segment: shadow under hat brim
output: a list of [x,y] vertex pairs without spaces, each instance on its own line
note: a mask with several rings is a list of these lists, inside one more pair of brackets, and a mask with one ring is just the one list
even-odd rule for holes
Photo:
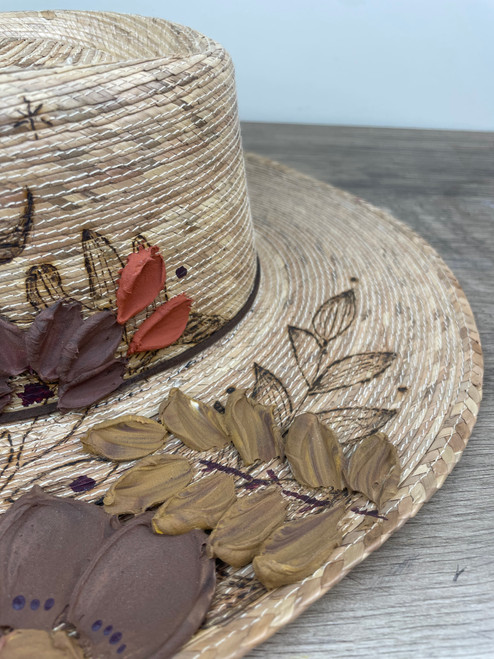
[[[70,486],[77,477],[90,476],[95,484],[80,497],[96,501],[126,466],[117,466],[84,453],[78,438],[94,423],[131,412],[152,417],[173,386],[207,403],[225,403],[229,387],[246,389],[262,401],[277,404],[280,422],[286,424],[297,411],[312,411],[331,424],[349,451],[359,437],[382,428],[397,448],[404,474],[398,495],[380,511],[384,519],[369,518],[349,511],[344,543],[324,566],[304,581],[267,594],[260,591],[248,603],[240,601],[222,617],[220,607],[209,616],[205,627],[187,644],[183,656],[240,656],[298,615],[403,524],[440,487],[460,457],[474,425],[481,396],[482,358],[477,329],[468,302],[452,273],[429,245],[395,218],[349,194],[257,156],[247,156],[248,181],[260,266],[259,288],[250,309],[234,328],[183,363],[151,376],[83,411],[2,425],[1,511],[24,490],[38,483],[55,494],[73,493]],[[241,469],[233,450],[214,457],[218,461]],[[200,468],[208,456],[182,450]],[[166,450],[182,451],[177,440],[169,444]],[[281,465],[278,473],[290,480],[289,470]],[[254,476],[263,471],[263,465],[248,473]]]

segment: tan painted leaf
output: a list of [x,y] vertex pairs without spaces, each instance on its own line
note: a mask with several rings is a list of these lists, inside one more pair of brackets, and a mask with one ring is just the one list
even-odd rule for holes
[[203,451],[227,446],[230,442],[224,417],[213,408],[193,398],[189,397],[177,388],[172,388],[167,399],[161,405],[159,409],[159,415],[162,422],[168,430],[181,440],[188,447],[197,451]]
[[135,460],[155,452],[164,445],[168,434],[166,429],[163,425],[143,416],[128,414],[93,425],[81,440],[84,447],[88,452],[116,461]]
[[275,531],[266,541],[263,545],[260,554],[254,558],[253,565],[256,575],[263,585],[270,589],[296,582],[312,574],[328,560],[335,548],[341,541],[341,533],[337,526],[345,511],[343,505],[330,510],[286,523]]
[[236,499],[234,480],[231,475],[219,472],[193,483],[188,486],[177,495],[160,507],[154,515],[152,523],[155,532],[167,535],[175,535],[185,533],[194,529],[213,529],[219,520]]
[[285,517],[287,505],[277,487],[272,487],[265,490],[244,496],[236,501],[223,516],[209,537],[208,546],[208,556],[217,557],[236,568],[248,564],[259,551],[262,544],[276,528],[282,524]]
[[227,430],[244,463],[248,466],[259,459],[266,463],[276,457],[283,457],[283,442],[280,430],[275,422],[273,414],[273,406],[268,407],[260,404],[251,398],[247,398],[244,390],[239,389],[229,395],[226,406],[225,421]]
[[348,469],[345,475],[345,479],[350,489],[364,494],[380,508],[387,501],[396,495],[401,477],[401,468],[395,447],[384,433],[380,432],[363,439],[349,459]]
[[300,484],[311,488],[324,487],[332,487],[339,490],[344,489],[343,468],[344,458],[341,446],[335,434],[331,429],[320,422],[315,414],[303,413],[295,418],[287,434],[285,441],[285,454],[295,478]]
[[173,497],[186,487],[192,478],[192,467],[186,459],[175,455],[161,455],[144,458],[134,467],[125,472],[110,488],[104,498],[105,511],[111,514],[138,514]]

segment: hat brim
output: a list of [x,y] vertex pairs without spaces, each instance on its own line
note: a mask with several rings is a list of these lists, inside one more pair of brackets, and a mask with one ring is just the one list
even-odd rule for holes
[[[88,500],[97,500],[125,467],[87,456],[78,439],[93,423],[129,412],[152,416],[171,387],[177,387],[205,402],[225,401],[228,387],[246,388],[262,401],[276,404],[281,423],[287,423],[299,411],[312,411],[331,424],[348,450],[362,437],[378,429],[384,430],[397,448],[403,470],[399,494],[374,516],[366,514],[367,502],[356,494],[348,503],[344,542],[326,565],[300,583],[268,593],[255,581],[250,567],[224,572],[204,628],[184,647],[183,656],[240,656],[298,615],[418,511],[443,482],[461,456],[474,425],[481,396],[482,357],[477,329],[467,299],[450,270],[428,244],[393,217],[353,196],[254,155],[247,156],[248,179],[261,271],[260,285],[253,306],[236,327],[186,362],[150,377],[82,412],[6,424],[2,427],[1,510],[35,483],[55,494],[73,494],[81,476],[91,480],[91,489],[77,495]],[[186,454],[202,470],[225,464],[235,471],[240,488],[254,478],[269,480],[272,474],[282,483],[294,515],[305,506],[324,505],[329,493],[304,490],[295,483],[286,464],[275,463],[244,468],[234,448],[209,454],[191,452],[175,439],[165,449]]]

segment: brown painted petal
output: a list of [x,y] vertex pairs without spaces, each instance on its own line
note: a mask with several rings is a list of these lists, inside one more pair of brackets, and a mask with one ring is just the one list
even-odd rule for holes
[[50,382],[57,380],[59,376],[58,369],[62,351],[66,343],[70,341],[83,322],[81,312],[82,306],[79,302],[72,300],[60,300],[44,309],[37,315],[26,334],[26,345],[29,364],[43,380]]
[[170,345],[177,341],[184,331],[188,321],[192,300],[184,294],[180,294],[161,305],[156,310],[151,316],[144,321],[134,335],[128,350],[128,355],[144,351],[161,349]]
[[72,379],[69,383],[62,383],[59,387],[59,392],[58,409],[62,412],[79,408],[86,407],[106,396],[118,388],[123,381],[123,376],[126,369],[126,360],[113,360],[108,363],[102,365],[92,371],[84,372],[77,378]]
[[180,456],[166,454],[168,455],[150,456],[139,461],[137,465],[125,472],[110,488],[104,498],[105,510],[112,515],[125,514],[138,514],[173,497],[188,485],[192,477],[192,467],[186,459]]
[[262,491],[242,497],[233,504],[222,517],[209,537],[208,544],[208,555],[217,557],[235,567],[241,567],[249,563],[260,550],[261,546],[271,533],[283,523],[286,514],[287,504],[276,486]]
[[381,431],[362,440],[350,458],[345,479],[350,489],[363,493],[380,508],[387,501],[397,494],[398,486],[401,476],[401,468],[398,458],[396,448]]
[[14,376],[28,369],[28,363],[25,342],[25,332],[13,323],[0,318],[0,376]]
[[120,656],[136,659],[164,659],[173,655],[177,649],[193,635],[203,620],[213,595],[215,584],[215,562],[206,557],[204,549],[207,537],[201,530],[177,536],[154,535],[150,526],[150,515],[143,515],[128,522],[103,546],[79,582],[70,600],[68,618],[80,634],[82,646],[90,648],[91,655],[103,659]]
[[122,324],[151,304],[163,287],[166,279],[166,271],[164,262],[157,246],[146,248],[141,247],[138,252],[130,254],[127,259],[127,263],[121,271],[117,290],[118,322]]
[[71,340],[66,343],[61,354],[59,368],[59,376],[62,383],[69,383],[83,375],[96,369],[109,362],[113,357],[122,337],[123,328],[117,323],[115,315],[110,310],[105,310],[91,316],[83,322],[73,336]]
[[233,476],[219,472],[191,484],[159,508],[154,515],[152,523],[155,532],[170,535],[175,535],[187,532],[194,529],[213,529],[222,516],[236,500],[235,488]]
[[265,542],[259,555],[254,558],[253,565],[256,575],[266,588],[273,588],[293,583],[311,575],[328,560],[334,549],[341,541],[342,534],[338,528],[338,523],[344,514],[345,508],[341,506],[324,512],[286,523],[275,531]]
[[213,408],[195,399],[189,397],[177,388],[172,388],[167,399],[159,407],[159,416],[164,425],[189,448],[198,451],[203,451],[228,445],[230,441],[225,424],[224,417]]
[[345,487],[343,472],[344,457],[342,449],[335,434],[331,429],[320,422],[315,414],[305,413],[295,418],[287,434],[285,441],[285,454],[288,460],[294,476],[299,483],[312,488],[323,487],[332,487],[340,490]]
[[16,501],[7,512],[0,516],[0,625],[16,628],[33,628],[50,630],[67,605],[74,586],[105,538],[111,534],[110,518],[102,508],[76,500],[53,497],[44,493],[39,487],[35,487]]
[[84,655],[80,646],[63,631],[54,631],[50,633],[44,630],[30,629],[16,629],[3,638],[3,646],[0,638],[0,659],[84,659]]
[[163,446],[168,435],[166,428],[161,424],[143,416],[128,414],[93,425],[81,440],[84,447],[89,452],[117,461],[133,460],[141,458],[153,453]]
[[266,462],[278,456],[283,457],[283,440],[279,429],[274,421],[273,406],[267,406],[257,403],[254,399],[246,397],[245,390],[238,390],[229,395],[226,406],[225,420],[228,432],[244,463],[248,466],[259,459]]
[[6,378],[0,378],[0,411],[9,404],[12,398],[12,391],[8,383]]

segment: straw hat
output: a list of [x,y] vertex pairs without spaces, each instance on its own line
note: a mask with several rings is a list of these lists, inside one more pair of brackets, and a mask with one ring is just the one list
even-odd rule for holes
[[[302,582],[266,593],[249,568],[227,570],[220,578],[217,593],[203,629],[187,644],[182,656],[238,656],[299,614],[416,512],[442,483],[461,455],[473,427],[481,396],[482,360],[478,333],[466,298],[451,272],[429,245],[388,214],[348,194],[251,154],[245,160],[241,149],[233,66],[222,46],[188,28],[162,20],[106,13],[44,11],[0,16],[0,172],[0,317],[26,330],[43,309],[66,297],[81,302],[85,318],[116,305],[119,270],[140,245],[158,247],[166,265],[166,290],[126,323],[118,354],[123,357],[139,326],[166,300],[184,294],[193,301],[184,334],[169,347],[132,354],[125,365],[122,385],[94,405],[60,414],[57,410],[57,383],[44,383],[33,371],[4,382],[14,393],[0,416],[0,511],[35,483],[53,493],[97,500],[124,468],[86,455],[78,439],[92,424],[127,412],[153,416],[172,386],[219,408],[231,387],[248,389],[260,402],[275,404],[278,422],[285,427],[299,410],[312,411],[333,427],[349,452],[357,440],[381,428],[397,448],[403,474],[398,496],[386,504],[380,519],[365,514],[366,501],[356,495],[350,502],[344,542],[324,567]],[[165,450],[184,453],[199,466],[227,465],[235,471],[239,489],[254,478],[280,479],[293,516],[326,500],[328,492],[303,490],[282,461],[245,468],[234,449],[197,455],[174,439]]]

